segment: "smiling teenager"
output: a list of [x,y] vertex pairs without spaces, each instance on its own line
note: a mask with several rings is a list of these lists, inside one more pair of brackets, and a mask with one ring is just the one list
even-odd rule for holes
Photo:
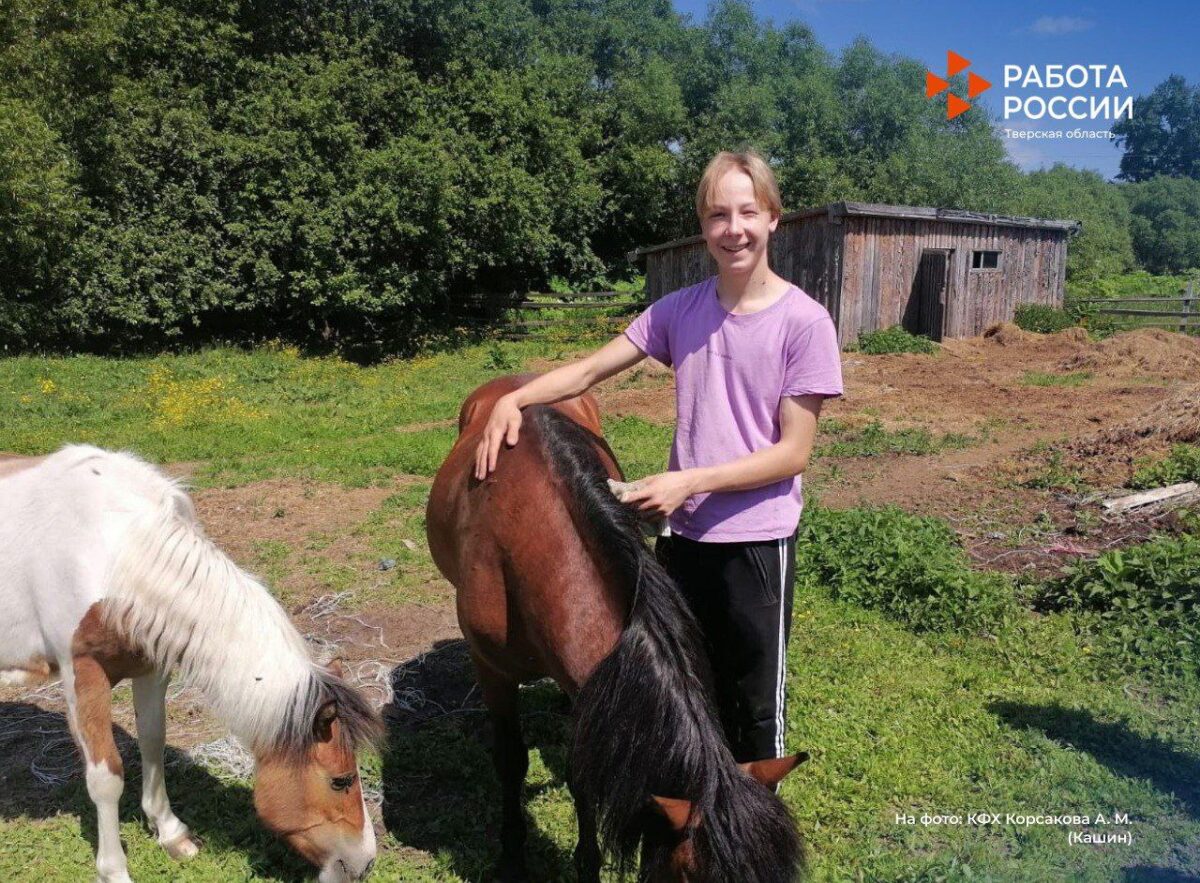
[[517,443],[524,407],[571,398],[649,356],[675,369],[677,422],[668,471],[642,479],[621,498],[648,518],[669,517],[671,536],[659,538],[656,551],[699,619],[710,653],[722,723],[736,760],[743,762],[784,756],[784,679],[793,594],[795,537],[802,506],[801,475],[809,463],[823,398],[843,394],[836,328],[824,307],[769,268],[768,245],[783,210],[771,167],[755,152],[719,152],[707,166],[697,189],[696,207],[705,243],[718,268],[718,275],[665,296],[642,313],[624,333],[584,359],[542,375],[497,401],[476,453],[476,477],[482,480],[495,466],[501,445]]

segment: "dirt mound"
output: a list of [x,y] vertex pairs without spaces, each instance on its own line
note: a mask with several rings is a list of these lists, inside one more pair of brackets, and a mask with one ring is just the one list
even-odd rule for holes
[[1090,480],[1102,478],[1109,483],[1125,484],[1143,459],[1163,456],[1177,443],[1200,443],[1200,383],[1194,383],[1157,402],[1140,415],[1114,424],[1095,433],[1076,439],[1063,448],[1070,458]]
[[1003,322],[992,325],[983,332],[983,338],[1001,346],[1007,346],[1029,342],[1035,338],[1033,334],[1023,330],[1013,323]]
[[1086,329],[1080,326],[1072,326],[1052,335],[1053,338],[1061,341],[1082,344],[1087,344],[1091,341]]
[[980,337],[949,342],[983,355],[994,351],[994,347],[1001,346],[1007,350],[1006,360],[1014,356],[1027,356],[1031,358],[1061,358],[1073,353],[1088,344],[1089,338],[1086,329],[1076,326],[1051,334],[1043,334],[1024,330],[1009,321],[990,325]]
[[1182,379],[1189,379],[1200,375],[1200,340],[1175,332],[1159,329],[1138,329],[1119,334],[1091,345],[1063,360],[1058,366],[1061,371],[1084,371],[1111,377],[1116,376],[1149,375]]
[[1100,453],[1114,449],[1144,446],[1148,442],[1161,446],[1177,443],[1200,443],[1200,382],[1185,387],[1152,406],[1142,415],[1113,425],[1094,434],[1071,443],[1070,448],[1081,453]]

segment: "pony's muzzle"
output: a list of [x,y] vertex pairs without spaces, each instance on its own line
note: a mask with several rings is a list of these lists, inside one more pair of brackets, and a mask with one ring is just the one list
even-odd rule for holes
[[375,858],[373,857],[360,865],[352,859],[346,858],[333,858],[321,870],[318,877],[319,883],[350,883],[366,878],[375,864]]

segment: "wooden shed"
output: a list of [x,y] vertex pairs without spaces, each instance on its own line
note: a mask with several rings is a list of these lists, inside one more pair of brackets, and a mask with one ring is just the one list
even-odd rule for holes
[[[976,336],[993,323],[1012,320],[1017,303],[1036,303],[1062,307],[1068,238],[1082,228],[1078,221],[1014,217],[947,209],[840,202],[820,208],[785,214],[771,240],[771,267],[824,305],[836,323],[841,346],[854,341],[860,333],[898,325],[935,339]],[[634,251],[630,258],[645,262],[647,294],[651,300],[715,274],[716,266],[699,235]]]

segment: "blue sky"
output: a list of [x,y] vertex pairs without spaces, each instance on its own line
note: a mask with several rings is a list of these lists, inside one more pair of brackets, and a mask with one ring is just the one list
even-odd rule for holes
[[[971,69],[994,84],[978,101],[987,105],[1000,128],[1036,130],[1110,129],[1112,120],[1032,120],[1019,111],[1005,121],[1002,117],[1004,96],[1092,95],[1097,89],[1057,90],[1003,86],[1004,65],[1094,64],[1119,65],[1129,86],[1098,90],[1099,94],[1144,95],[1173,72],[1184,76],[1190,85],[1200,84],[1200,2],[1177,0],[1074,3],[1029,2],[1025,0],[904,2],[895,0],[752,0],[758,16],[779,22],[800,21],[810,26],[825,49],[836,55],[859,35],[867,37],[878,49],[915,58],[939,75],[946,70],[946,49],[954,50],[972,62]],[[1005,138],[1010,157],[1026,171],[1062,162],[1076,167],[1094,169],[1111,178],[1119,171],[1120,149],[1105,140],[1020,140]],[[678,10],[703,20],[709,0],[673,0]]]

